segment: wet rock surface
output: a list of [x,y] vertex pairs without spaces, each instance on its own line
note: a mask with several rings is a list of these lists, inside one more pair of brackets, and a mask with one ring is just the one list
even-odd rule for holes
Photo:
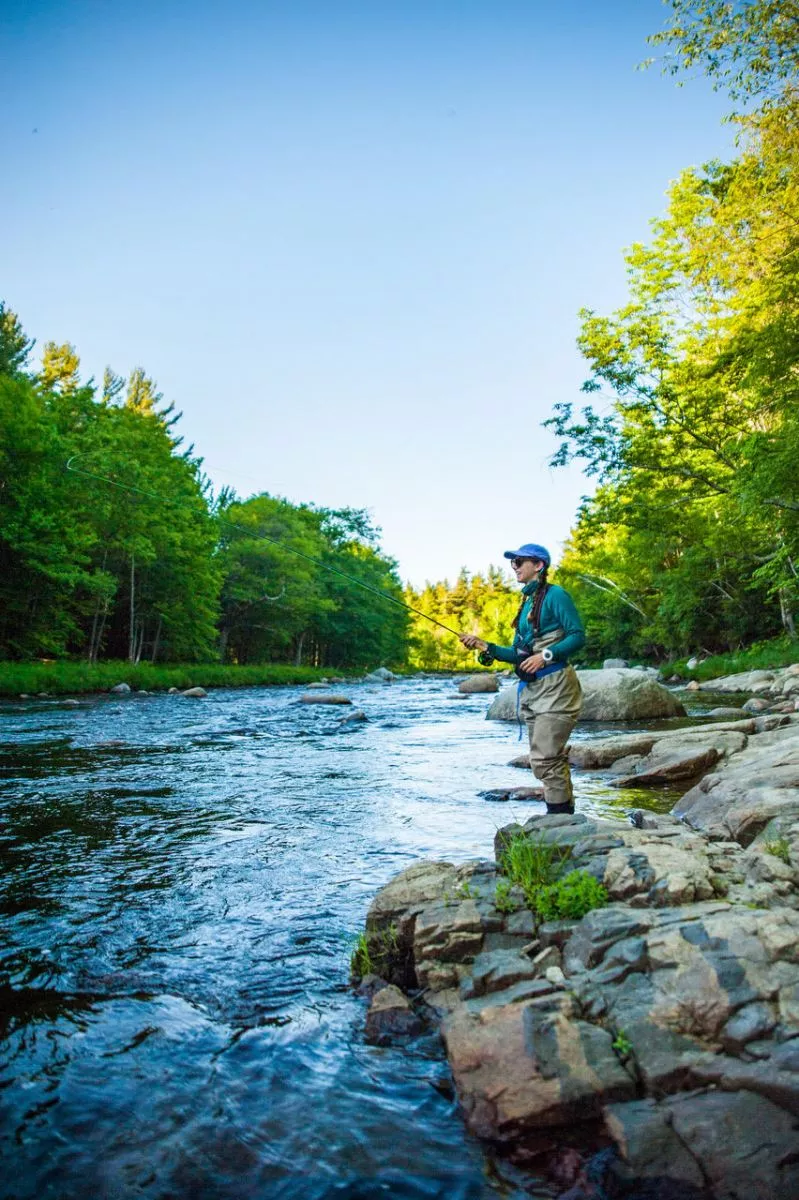
[[583,872],[604,887],[608,902],[579,919],[544,920],[529,909],[520,887],[511,884],[495,861],[417,864],[403,872],[376,896],[367,920],[368,936],[386,949],[383,973],[439,1022],[468,1129],[517,1162],[548,1176],[556,1194],[571,1199],[636,1195],[725,1199],[799,1195],[799,725],[774,716],[684,730],[609,737],[572,750],[583,767],[606,769],[625,759],[627,778],[668,782],[677,763],[692,764],[702,776],[668,816],[637,809],[630,823],[575,816],[537,816],[497,831],[496,860],[515,834],[569,856],[565,870]]

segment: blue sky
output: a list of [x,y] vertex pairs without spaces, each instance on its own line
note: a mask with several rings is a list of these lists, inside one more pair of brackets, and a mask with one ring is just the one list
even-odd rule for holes
[[404,578],[416,583],[485,568],[520,541],[541,541],[558,554],[588,484],[576,469],[550,471],[551,437],[540,427],[555,402],[576,399],[586,371],[575,346],[580,306],[608,311],[625,300],[624,246],[646,237],[648,220],[663,211],[666,186],[682,168],[731,151],[731,129],[720,123],[726,103],[700,78],[679,89],[655,70],[635,70],[668,12],[658,0],[560,0],[376,0],[177,2],[173,0],[6,0],[0,8],[0,66],[4,82],[0,208],[0,294],[39,341],[72,341],[88,376],[142,365],[183,413],[182,427],[217,485],[230,484],[243,496],[262,489],[298,501],[369,508]]

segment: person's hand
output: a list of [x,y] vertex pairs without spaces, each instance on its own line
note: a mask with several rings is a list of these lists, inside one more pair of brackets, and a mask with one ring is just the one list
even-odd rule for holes
[[545,661],[540,653],[536,653],[525,659],[519,663],[519,668],[526,673],[532,674],[537,672],[545,665]]
[[458,638],[466,648],[472,650],[486,651],[489,645],[483,640],[475,635],[471,634],[461,633]]

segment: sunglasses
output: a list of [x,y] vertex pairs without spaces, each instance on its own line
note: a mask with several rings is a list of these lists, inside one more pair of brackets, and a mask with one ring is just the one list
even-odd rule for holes
[[513,569],[517,569],[524,563],[529,561],[534,563],[542,561],[534,558],[516,557],[510,558],[510,564]]

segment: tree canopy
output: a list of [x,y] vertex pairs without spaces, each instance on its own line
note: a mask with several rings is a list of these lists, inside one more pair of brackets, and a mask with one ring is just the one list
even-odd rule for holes
[[604,651],[720,649],[785,630],[794,635],[794,613],[799,597],[799,499],[796,466],[799,449],[799,173],[799,98],[793,87],[799,32],[796,7],[757,0],[750,4],[672,2],[674,23],[654,41],[673,45],[676,68],[699,64],[735,95],[760,96],[761,106],[738,120],[739,152],[733,160],[684,171],[670,189],[666,215],[653,221],[650,241],[627,251],[629,302],[609,316],[584,309],[579,344],[592,372],[583,389],[590,399],[578,412],[573,404],[558,405],[547,423],[561,438],[554,464],[578,460],[600,486],[581,508],[564,561]]
[[39,371],[28,369],[31,346],[15,313],[0,306],[0,657],[20,659],[72,655],[158,661],[226,660],[236,662],[307,662],[341,667],[404,661],[407,614],[389,599],[402,597],[396,564],[380,552],[379,532],[361,509],[330,510],[292,503],[265,493],[242,501],[227,493],[214,497],[197,458],[175,429],[181,419],[141,367],[124,380],[107,368],[101,389],[81,381],[79,357],[72,345],[46,342]]

